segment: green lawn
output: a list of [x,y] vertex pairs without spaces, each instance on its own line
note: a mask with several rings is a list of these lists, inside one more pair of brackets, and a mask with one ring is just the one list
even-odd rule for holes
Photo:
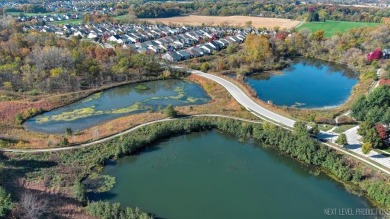
[[82,19],[68,19],[70,20],[55,21],[51,23],[59,25],[64,24],[78,24],[82,22]]
[[379,23],[359,22],[336,21],[331,21],[329,20],[325,22],[306,22],[296,29],[300,30],[304,28],[310,29],[313,33],[314,32],[318,30],[324,30],[325,34],[325,37],[330,37],[337,33],[338,32],[342,33],[355,28],[364,27],[371,27],[379,25]]
[[327,124],[320,124],[318,125],[320,130],[325,132],[328,131],[334,127],[333,125]]
[[350,124],[346,125],[341,125],[337,127],[334,131],[335,132],[340,134],[348,130],[349,129],[350,129],[358,125],[356,124]]
[[113,18],[119,20],[124,20],[129,19],[130,16],[127,14],[124,15],[116,16]]

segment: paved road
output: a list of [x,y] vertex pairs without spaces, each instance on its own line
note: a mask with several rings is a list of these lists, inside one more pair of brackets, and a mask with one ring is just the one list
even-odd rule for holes
[[212,80],[218,83],[224,87],[237,101],[249,111],[253,112],[261,116],[288,127],[293,128],[295,121],[273,112],[259,105],[244,93],[241,89],[231,82],[227,80],[217,76],[210,74],[204,73],[200,71],[194,70],[190,70],[189,72]]
[[348,142],[348,145],[346,146],[345,147],[354,152],[364,157],[366,157],[388,168],[390,168],[390,157],[384,155],[372,150],[368,154],[364,154],[361,149],[361,144],[360,139],[362,138],[357,132],[359,126],[356,126],[344,132],[346,134]]

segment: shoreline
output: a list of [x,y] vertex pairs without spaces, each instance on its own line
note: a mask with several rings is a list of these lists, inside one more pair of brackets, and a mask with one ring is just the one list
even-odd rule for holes
[[[284,155],[299,163],[315,170],[319,170],[323,174],[335,181],[337,183],[341,184],[346,191],[351,193],[357,196],[362,197],[370,204],[374,207],[383,210],[387,210],[387,208],[371,198],[367,195],[367,191],[355,184],[351,182],[345,181],[341,179],[327,169],[323,167],[311,164],[308,164],[298,159],[285,151],[282,150],[275,146],[271,146],[263,143],[257,144],[260,142],[255,142],[255,144],[263,149],[268,150],[272,150],[276,152]],[[124,157],[133,156],[139,156],[139,152],[144,151],[146,147],[150,146],[151,144],[155,144],[159,142],[173,137],[180,136],[188,134],[195,132],[205,132],[213,130],[227,134],[233,137],[238,140],[239,137],[237,133],[233,133],[225,130],[219,129],[218,127],[214,127],[210,129],[206,129],[199,131],[195,131],[180,133],[174,133],[166,137],[155,139],[153,143],[146,144],[141,146],[135,151],[129,154],[112,159],[108,159],[104,161],[104,167],[108,165],[107,161],[113,160],[115,161]],[[315,172],[308,171],[309,174],[316,176]],[[344,160],[346,155],[342,154]],[[246,137],[247,140],[253,137]],[[227,120],[231,120],[231,118],[227,118]],[[246,123],[245,121],[241,121],[242,123]],[[168,123],[173,121],[174,120],[168,121]]]

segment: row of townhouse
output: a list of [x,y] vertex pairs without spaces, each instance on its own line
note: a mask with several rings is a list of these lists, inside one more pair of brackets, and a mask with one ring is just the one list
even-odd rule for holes
[[170,61],[178,61],[209,54],[227,47],[231,43],[242,43],[245,39],[246,35],[251,31],[250,29],[207,27],[172,27],[164,25],[146,25],[124,24],[110,24],[100,23],[98,24],[85,24],[79,25],[67,24],[60,27],[51,25],[39,26],[28,26],[24,27],[25,31],[33,29],[43,32],[50,32],[64,36],[77,36],[82,38],[119,45],[125,48],[130,48],[140,53],[154,53],[161,54],[161,57]]
[[79,13],[68,13],[64,14],[60,14],[44,15],[39,15],[29,16],[23,15],[23,14],[17,17],[17,21],[21,22],[30,21],[34,19],[35,20],[38,22],[42,21],[45,22],[62,21],[74,19],[81,19],[82,17],[83,16]]
[[162,55],[162,58],[166,60],[171,62],[175,62],[183,60],[186,60],[195,57],[199,57],[213,53],[215,51],[219,51],[225,48],[230,44],[233,43],[237,43],[237,44],[241,43],[245,40],[246,34],[247,33],[241,33],[234,36],[228,36],[224,38],[220,39],[213,40],[207,43],[196,45],[193,46],[188,48],[175,51],[169,51]]

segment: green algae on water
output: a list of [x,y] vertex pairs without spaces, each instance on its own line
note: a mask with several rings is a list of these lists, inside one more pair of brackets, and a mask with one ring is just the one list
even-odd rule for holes
[[139,85],[135,86],[135,89],[140,90],[147,90],[151,89],[147,86],[143,84],[137,84]]

